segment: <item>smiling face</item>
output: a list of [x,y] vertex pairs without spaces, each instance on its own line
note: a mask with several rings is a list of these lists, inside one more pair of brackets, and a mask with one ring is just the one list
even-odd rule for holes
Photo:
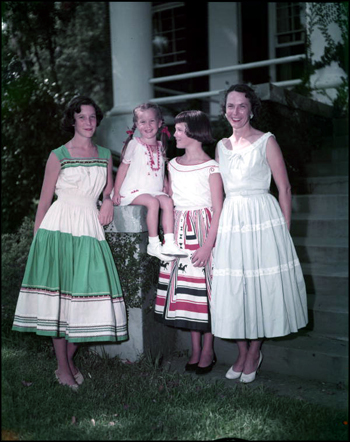
[[137,111],[137,119],[136,126],[140,133],[142,138],[146,141],[154,141],[156,137],[158,131],[162,124],[162,122],[157,116],[155,110],[150,109],[143,111]]
[[177,123],[175,126],[175,130],[174,137],[176,141],[176,147],[179,149],[185,149],[189,144],[193,143],[193,139],[187,136],[186,131],[187,127],[186,123]]
[[233,91],[228,94],[226,102],[226,117],[233,129],[240,129],[249,124],[251,111],[251,105],[249,99],[245,95],[245,93]]
[[94,135],[97,125],[96,113],[95,108],[91,105],[81,105],[80,113],[74,113],[75,125],[74,123],[75,133],[85,138],[90,138]]

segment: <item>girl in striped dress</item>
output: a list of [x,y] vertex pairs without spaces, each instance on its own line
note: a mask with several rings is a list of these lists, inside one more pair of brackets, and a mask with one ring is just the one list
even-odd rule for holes
[[187,371],[194,371],[198,374],[209,373],[216,362],[213,346],[213,336],[211,332],[210,307],[213,251],[223,200],[223,189],[217,162],[209,157],[202,149],[202,143],[209,143],[213,141],[208,117],[200,111],[183,111],[175,117],[175,136],[177,148],[185,151],[183,156],[172,159],[168,164],[169,178],[169,194],[173,199],[175,207],[174,214],[174,233],[176,242],[179,247],[189,252],[189,257],[178,258],[171,263],[162,261],[155,305],[155,319],[170,326],[191,330],[192,356],[185,367]]
[[[113,186],[111,151],[94,144],[92,137],[103,116],[99,107],[88,97],[76,97],[69,104],[62,122],[62,128],[75,135],[69,142],[52,151],[47,162],[43,184],[35,221],[34,235],[16,308],[13,330],[52,337],[58,365],[55,375],[59,383],[76,390],[83,381],[84,377],[72,361],[80,342],[123,341],[128,339],[126,311],[118,275],[112,255],[105,238],[103,226],[109,224],[113,218],[113,204],[110,196]],[[103,192],[103,202],[98,212],[97,201]],[[51,205],[55,193],[58,199]]]

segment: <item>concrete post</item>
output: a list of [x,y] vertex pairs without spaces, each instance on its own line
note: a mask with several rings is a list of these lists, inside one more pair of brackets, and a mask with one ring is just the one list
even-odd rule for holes
[[[155,298],[156,287],[151,287],[148,293],[144,293],[140,287],[138,295],[140,299],[144,299],[141,308],[133,307],[129,308],[126,301],[128,313],[128,324],[129,340],[121,343],[108,343],[90,347],[92,351],[96,351],[100,355],[106,354],[110,357],[118,356],[123,360],[127,359],[132,362],[136,361],[143,353],[150,353],[153,358],[160,354],[166,356],[175,350],[176,340],[176,329],[170,328],[154,321],[154,315],[153,308],[150,309],[149,306]],[[146,216],[147,212],[145,206],[116,206],[114,209],[114,219],[110,225],[106,228],[106,233],[113,235],[117,235],[123,233],[136,234],[140,234],[141,240],[137,247],[136,258],[142,253],[146,252],[148,241],[148,234],[146,220]]]
[[110,16],[113,87],[113,107],[107,114],[100,126],[97,135],[97,143],[120,154],[124,142],[127,137],[126,133],[127,127],[132,127],[132,111],[137,105],[150,100],[153,96],[153,87],[148,83],[153,73],[152,38],[152,21],[151,2],[109,2]]

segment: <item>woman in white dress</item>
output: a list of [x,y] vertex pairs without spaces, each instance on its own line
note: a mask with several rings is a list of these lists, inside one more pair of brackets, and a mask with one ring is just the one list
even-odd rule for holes
[[[212,331],[215,336],[236,340],[239,350],[238,358],[225,376],[230,379],[238,379],[242,382],[252,382],[262,361],[261,347],[263,338],[270,338],[287,335],[305,326],[308,321],[305,284],[300,265],[289,231],[291,219],[291,188],[281,150],[273,134],[258,131],[249,123],[260,110],[260,102],[254,91],[249,86],[242,84],[232,86],[226,91],[225,102],[222,110],[232,128],[232,135],[219,141],[216,151],[216,157],[222,177],[226,196],[218,230],[214,267],[212,291]],[[269,193],[272,174],[278,190],[278,200]]]

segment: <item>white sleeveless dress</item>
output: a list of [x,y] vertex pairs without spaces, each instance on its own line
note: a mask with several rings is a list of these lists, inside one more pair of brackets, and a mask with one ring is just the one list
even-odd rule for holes
[[136,137],[129,142],[123,159],[123,163],[128,164],[129,168],[126,175],[120,190],[121,199],[120,206],[130,205],[135,198],[143,194],[149,194],[153,196],[166,195],[163,191],[165,168],[165,162],[161,151],[162,145],[160,141],[157,141],[157,152],[150,152],[145,143],[144,144],[140,138]]
[[252,339],[277,337],[296,332],[308,323],[306,291],[303,275],[294,245],[278,202],[269,192],[271,180],[271,170],[266,158],[266,147],[268,139],[272,134],[268,131],[248,147],[230,150],[225,147],[222,141],[218,142],[219,166],[226,196],[220,220],[215,248],[211,306],[212,324],[212,333],[218,337],[232,339]]

